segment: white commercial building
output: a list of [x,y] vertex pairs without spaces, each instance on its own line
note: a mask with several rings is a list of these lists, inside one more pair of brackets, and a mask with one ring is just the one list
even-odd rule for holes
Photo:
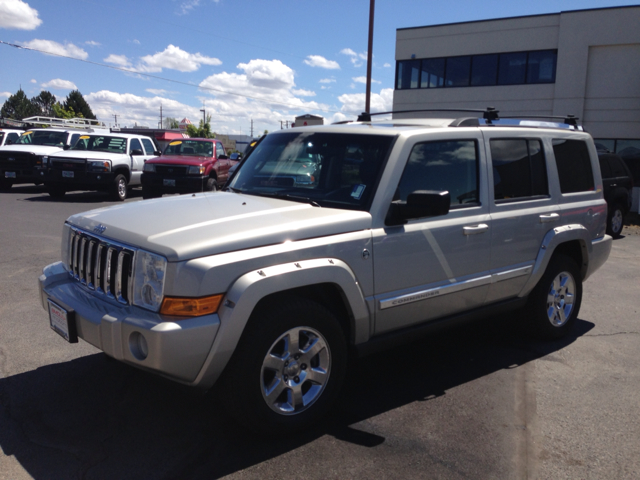
[[[551,14],[399,29],[396,36],[396,77],[393,111],[424,109],[478,108],[495,107],[502,116],[534,115],[561,116],[573,114],[598,143],[624,157],[635,176],[634,210],[638,211],[638,194],[640,190],[640,6],[570,11]],[[411,115],[443,116],[442,112]]]

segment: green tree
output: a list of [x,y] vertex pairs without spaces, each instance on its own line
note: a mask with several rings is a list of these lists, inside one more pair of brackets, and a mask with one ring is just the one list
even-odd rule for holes
[[78,117],[72,108],[65,109],[60,102],[56,102],[52,107],[53,116],[57,118],[68,119],[74,118]]
[[191,124],[187,126],[187,134],[192,138],[216,138],[215,132],[211,132],[210,122],[211,120],[211,116],[207,114],[206,123],[200,120],[198,128]]
[[80,90],[74,90],[69,93],[64,103],[64,109],[67,110],[71,109],[79,116],[89,119],[96,119],[96,117],[93,113],[89,105],[79,91]]
[[170,129],[178,129],[179,127],[179,122],[176,118],[170,117],[166,117],[163,121],[163,128]]
[[34,112],[34,107],[22,89],[19,89],[17,93],[8,98],[0,110],[0,116],[17,120],[21,120],[24,118],[36,115],[38,114]]
[[47,91],[41,91],[39,95],[31,99],[31,103],[33,107],[34,115],[49,117],[54,117],[53,107],[57,102],[56,98],[51,92]]

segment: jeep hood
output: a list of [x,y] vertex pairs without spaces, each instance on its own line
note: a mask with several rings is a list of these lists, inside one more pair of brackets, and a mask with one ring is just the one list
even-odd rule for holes
[[100,236],[163,255],[170,261],[178,261],[286,242],[363,230],[371,228],[371,215],[367,212],[315,207],[309,204],[226,192],[207,192],[198,194],[177,196],[134,202],[91,211],[71,216],[66,222],[90,232],[104,231]]

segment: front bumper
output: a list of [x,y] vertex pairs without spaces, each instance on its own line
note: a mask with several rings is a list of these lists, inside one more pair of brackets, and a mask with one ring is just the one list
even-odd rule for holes
[[[43,308],[48,311],[48,300],[73,308],[78,337],[93,345],[115,359],[169,378],[184,384],[198,386],[196,379],[210,351],[221,322],[216,314],[193,318],[178,319],[174,317],[167,317],[133,306],[125,306],[95,297],[91,292],[71,277],[60,261],[45,267],[39,279],[40,298]],[[140,333],[148,344],[148,356],[141,358],[134,339]]]
[[29,183],[34,183],[39,184],[45,181],[46,170],[41,167],[37,167],[27,167],[11,168],[13,167],[0,168],[0,179],[10,181],[16,184]]
[[[209,177],[200,175],[180,176],[166,176],[155,173],[146,172],[141,175],[141,182],[143,187],[149,188],[155,191],[165,193],[195,193],[204,191]],[[172,185],[167,185],[168,182]]]
[[44,177],[44,181],[49,184],[63,185],[69,189],[94,189],[98,190],[109,187],[113,184],[116,174],[113,172],[88,172],[77,170],[73,170],[73,177],[65,177],[62,170],[53,169],[49,169]]

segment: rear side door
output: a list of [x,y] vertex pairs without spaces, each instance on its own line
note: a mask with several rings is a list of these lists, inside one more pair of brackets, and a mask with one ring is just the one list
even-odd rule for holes
[[507,137],[503,131],[484,131],[488,161],[490,185],[489,192],[490,200],[492,256],[491,267],[492,281],[487,300],[490,303],[517,296],[520,292],[531,274],[543,239],[547,233],[560,223],[560,210],[555,199],[558,195],[552,195],[548,172],[552,161],[545,152],[545,144],[543,138],[525,134],[514,136],[512,131]]
[[481,166],[484,158],[481,133],[477,130],[451,133],[437,141],[432,134],[402,148],[404,167],[401,177],[390,185],[395,193],[392,200],[406,200],[408,194],[417,190],[449,191],[451,199],[450,213],[443,216],[410,220],[406,225],[376,228],[372,231],[375,290],[375,334],[381,333],[446,316],[481,306],[484,302],[490,282],[491,234],[489,211],[486,201],[486,176]]

